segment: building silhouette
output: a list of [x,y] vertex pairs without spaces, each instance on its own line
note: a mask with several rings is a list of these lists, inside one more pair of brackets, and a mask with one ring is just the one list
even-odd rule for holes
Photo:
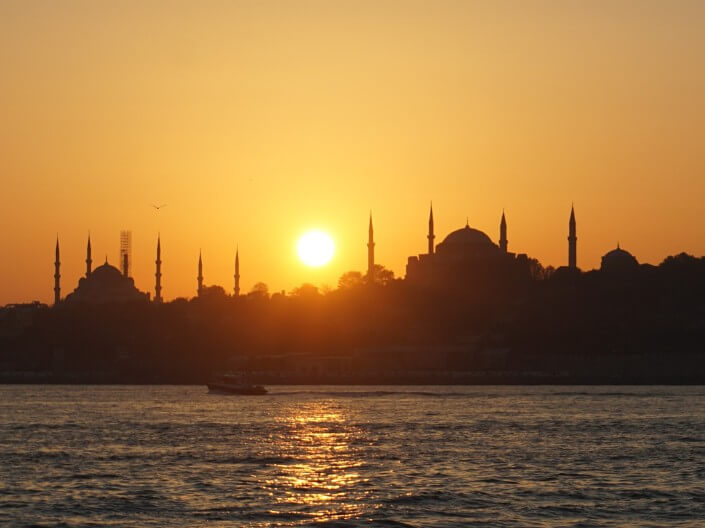
[[368,232],[368,241],[367,245],[368,249],[368,257],[367,280],[369,283],[373,283],[375,280],[375,254],[374,250],[375,246],[374,237],[372,217],[370,212]]
[[639,264],[636,258],[629,252],[621,248],[618,243],[616,249],[611,250],[602,257],[601,262],[600,271],[606,273],[619,275],[633,272],[639,268]]
[[155,293],[154,302],[158,304],[163,302],[161,291],[162,291],[161,280],[162,275],[161,272],[161,254],[160,235],[158,235],[155,266],[156,264],[155,279]]
[[510,286],[521,278],[528,278],[528,257],[524,254],[516,255],[507,251],[506,228],[506,219],[503,213],[500,225],[500,245],[495,244],[484,232],[473,228],[467,222],[464,227],[451,232],[434,248],[432,241],[435,237],[433,221],[433,210],[429,213],[428,248],[427,253],[408,257],[406,269],[406,279],[409,283],[430,287],[455,288],[462,289],[471,288],[482,289],[491,284],[502,288]]
[[120,233],[120,244],[119,248],[120,260],[120,264],[122,267],[123,275],[129,276],[132,263],[132,234],[130,230],[122,230]]
[[235,263],[234,284],[234,288],[233,292],[236,297],[240,295],[240,282],[239,259],[239,247],[236,248]]
[[76,303],[97,304],[136,301],[149,301],[149,293],[141,292],[135,287],[133,279],[127,276],[117,268],[109,264],[106,257],[105,263],[94,270],[88,275],[79,279],[78,285],[73,292],[67,295],[63,303]]
[[57,235],[55,251],[55,263],[54,286],[54,305],[58,305],[61,301],[60,276],[60,257],[59,240]]
[[127,276],[126,271],[129,265],[126,254],[122,254],[123,267],[122,271],[108,263],[107,258],[104,264],[92,270],[92,248],[91,239],[89,234],[86,247],[86,265],[85,276],[79,279],[77,287],[62,300],[60,282],[60,258],[59,241],[57,236],[55,255],[54,294],[54,306],[58,305],[63,302],[68,303],[81,303],[94,304],[133,301],[149,301],[149,293],[141,292],[135,287],[133,279]]
[[[54,297],[54,305],[58,305],[63,302],[101,303],[150,300],[150,294],[141,291],[135,287],[134,280],[129,275],[130,264],[129,259],[129,245],[122,245],[124,238],[121,232],[120,269],[108,263],[107,255],[103,265],[93,269],[92,248],[91,238],[89,233],[86,248],[86,267],[85,276],[81,277],[76,288],[63,299],[61,298],[60,271],[60,258],[59,239],[57,235],[55,250]],[[163,304],[161,244],[161,237],[158,233],[156,248],[154,296],[153,300],[155,304]],[[204,284],[202,252],[199,250],[197,285],[197,295],[201,296],[209,290],[220,289],[219,286],[208,287]],[[234,281],[233,296],[237,297],[241,294],[239,248],[236,248],[234,271]]]
[[91,243],[90,234],[88,236],[87,247],[86,268],[86,277],[90,276],[92,269]]
[[197,281],[197,296],[201,296],[204,290],[203,279],[204,279],[203,274],[202,254],[199,250],[198,270]]
[[427,237],[428,241],[428,254],[433,254],[435,250],[435,242],[434,244],[435,236],[434,229],[433,210],[432,203],[430,207],[428,227],[428,233]]
[[500,233],[499,246],[502,251],[506,253],[508,250],[507,227],[506,219],[504,210],[503,210],[501,219],[500,224]]
[[569,231],[568,240],[569,244],[568,253],[568,265],[569,269],[573,270],[577,270],[577,245],[576,222],[575,217],[574,208],[575,207],[571,206],[571,212],[569,222]]

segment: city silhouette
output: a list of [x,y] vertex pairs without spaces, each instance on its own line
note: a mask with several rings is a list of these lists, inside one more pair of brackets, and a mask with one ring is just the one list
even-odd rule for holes
[[705,337],[701,299],[705,296],[705,259],[683,254],[666,257],[659,266],[642,264],[620,245],[604,254],[599,270],[579,270],[576,210],[571,206],[567,224],[567,264],[554,269],[523,253],[512,253],[509,241],[510,225],[503,210],[498,226],[498,243],[468,224],[448,234],[436,246],[433,208],[428,212],[427,252],[409,257],[404,278],[376,262],[373,217],[369,215],[366,272],[350,271],[341,275],[337,288],[324,290],[307,282],[289,292],[271,292],[264,282],[257,282],[248,293],[240,293],[241,265],[239,247],[234,254],[233,283],[230,287],[206,284],[204,258],[200,252],[194,267],[194,297],[163,301],[161,237],[156,237],[154,293],[139,290],[130,274],[131,232],[121,232],[121,268],[106,262],[94,269],[90,235],[86,245],[85,273],[73,290],[62,296],[60,240],[55,241],[54,306],[32,303],[6,306],[0,313],[4,381],[159,382],[202,383],[217,372],[235,369],[252,372],[265,383],[698,383],[704,381],[699,345]]

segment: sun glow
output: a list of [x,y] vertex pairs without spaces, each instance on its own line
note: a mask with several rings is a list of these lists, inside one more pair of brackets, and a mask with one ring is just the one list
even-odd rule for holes
[[327,234],[321,231],[309,231],[300,237],[297,246],[297,252],[300,259],[306,266],[319,267],[325,265],[332,259],[335,251],[335,246],[331,237]]

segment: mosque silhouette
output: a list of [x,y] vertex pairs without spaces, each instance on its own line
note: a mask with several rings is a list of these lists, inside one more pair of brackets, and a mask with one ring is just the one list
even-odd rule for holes
[[[506,217],[503,210],[499,226],[499,243],[495,244],[487,234],[467,224],[449,234],[436,246],[435,237],[433,211],[432,205],[429,214],[426,253],[408,257],[406,268],[405,281],[411,285],[436,288],[494,284],[510,288],[522,281],[530,280],[530,260],[526,253],[516,254],[509,251]],[[105,263],[92,270],[91,240],[89,235],[86,252],[86,275],[80,279],[76,288],[62,299],[60,279],[60,252],[58,236],[55,251],[54,304],[67,303],[82,303],[91,304],[134,301],[150,301],[150,293],[139,291],[128,273],[129,265],[127,254],[123,255],[122,270],[109,264],[106,257]],[[619,246],[602,257],[600,271],[610,274],[628,273],[638,268],[639,264],[636,258]],[[555,271],[562,274],[580,274],[577,264],[577,228],[574,208],[571,207],[568,234],[568,264]],[[367,282],[375,282],[375,247],[373,223],[370,215],[368,229],[368,267],[366,277]],[[156,249],[154,297],[151,302],[163,303],[161,280],[161,243],[158,235]],[[200,297],[204,293],[203,260],[199,252],[196,294]],[[236,250],[233,295],[240,296],[240,273],[239,250]]]

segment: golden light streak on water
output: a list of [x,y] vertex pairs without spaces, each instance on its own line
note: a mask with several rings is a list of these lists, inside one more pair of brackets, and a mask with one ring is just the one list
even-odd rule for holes
[[[310,510],[313,518],[334,520],[354,517],[362,513],[359,501],[361,477],[357,469],[363,463],[355,449],[351,447],[351,440],[355,435],[355,428],[351,427],[342,411],[329,401],[317,402],[308,402],[293,409],[291,416],[279,418],[287,425],[288,434],[279,438],[281,453],[296,454],[299,459],[304,458],[305,462],[293,464],[276,464],[280,474],[266,483],[268,487],[279,492],[272,491],[272,497],[279,504],[286,504],[289,509],[292,504],[301,505],[305,511]],[[329,503],[335,503],[335,508],[325,506]]]

